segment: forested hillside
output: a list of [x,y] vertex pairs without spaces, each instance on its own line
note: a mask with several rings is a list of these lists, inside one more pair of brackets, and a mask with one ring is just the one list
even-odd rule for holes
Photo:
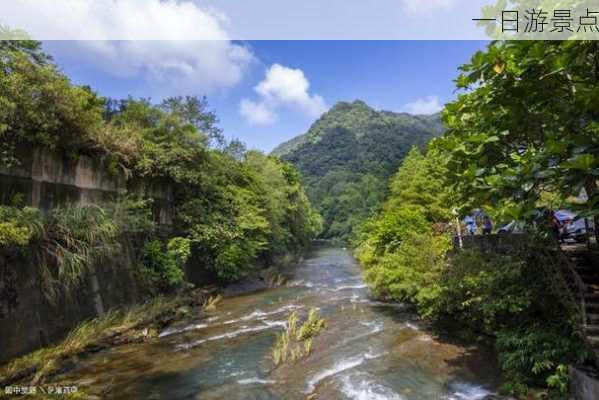
[[272,152],[295,165],[302,174],[307,193],[313,204],[317,207],[324,219],[323,237],[349,239],[359,224],[380,206],[387,192],[387,181],[412,146],[422,146],[432,138],[441,134],[443,130],[439,115],[421,116],[374,110],[362,101],[356,101],[352,103],[340,102],[313,124],[307,133],[282,144]]
[[[302,249],[319,229],[320,219],[310,205],[299,182],[299,174],[290,164],[255,151],[246,152],[243,145],[237,142],[227,143],[217,125],[217,116],[209,110],[205,99],[193,97],[173,97],[156,104],[144,99],[113,100],[101,97],[87,86],[75,86],[42,51],[40,43],[27,41],[0,42],[0,168],[11,168],[20,164],[17,148],[43,148],[64,158],[65,163],[86,156],[102,161],[113,175],[122,174],[130,180],[158,182],[173,189],[171,205],[175,211],[174,220],[167,233],[159,232],[150,215],[153,198],[134,193],[115,200],[119,204],[65,205],[43,214],[23,203],[25,196],[17,191],[8,198],[5,192],[0,203],[0,251],[28,249],[31,254],[38,254],[41,278],[55,289],[77,281],[96,260],[95,253],[112,246],[120,233],[138,234],[143,275],[159,289],[171,289],[184,284],[183,266],[191,253],[198,254],[197,268],[210,270],[223,281],[240,279],[258,263],[269,264],[273,258]],[[57,243],[57,249],[49,248],[46,242]],[[119,215],[111,211],[116,208],[122,210]],[[95,232],[104,227],[107,232]]]

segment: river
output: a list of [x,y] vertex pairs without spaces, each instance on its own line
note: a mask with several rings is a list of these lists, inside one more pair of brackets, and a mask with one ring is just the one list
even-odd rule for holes
[[[294,269],[292,278],[287,286],[225,297],[212,312],[202,313],[197,310],[198,319],[178,323],[161,333],[158,338],[148,342],[123,346],[89,356],[73,371],[60,380],[76,384],[87,393],[103,399],[225,399],[312,399],[409,400],[413,399],[478,400],[491,397],[496,389],[498,375],[492,353],[475,347],[462,345],[432,336],[423,329],[417,317],[409,307],[399,304],[386,304],[372,300],[360,274],[360,268],[348,251],[338,247],[318,246]],[[276,335],[282,328],[290,311],[297,310],[302,319],[311,307],[318,307],[329,326],[314,340],[312,354],[299,362],[274,368],[269,354]]]

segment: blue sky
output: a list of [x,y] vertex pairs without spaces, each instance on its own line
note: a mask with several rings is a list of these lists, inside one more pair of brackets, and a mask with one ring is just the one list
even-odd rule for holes
[[154,41],[142,42],[89,42],[58,41],[44,43],[45,50],[52,55],[59,66],[75,83],[89,85],[103,96],[122,98],[132,95],[136,97],[151,97],[154,102],[171,95],[207,95],[210,105],[218,113],[225,136],[239,138],[252,148],[270,151],[278,144],[306,131],[321,113],[339,101],[363,100],[376,109],[429,113],[455,97],[453,80],[457,75],[457,68],[468,60],[475,51],[484,48],[486,42],[472,41],[323,41],[175,42]]

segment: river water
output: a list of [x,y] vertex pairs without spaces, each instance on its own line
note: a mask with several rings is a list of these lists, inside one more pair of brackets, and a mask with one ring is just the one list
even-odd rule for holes
[[[402,304],[383,304],[372,299],[360,275],[360,268],[347,250],[334,247],[318,246],[294,270],[288,286],[225,297],[212,312],[202,313],[197,310],[198,319],[179,323],[160,333],[160,337],[149,342],[122,346],[90,356],[75,370],[60,380],[77,384],[85,392],[103,399],[297,399],[313,399],[408,400],[413,399],[478,400],[492,397],[496,387],[498,373],[491,353],[475,347],[457,344],[435,337],[423,330],[414,312]],[[303,319],[311,307],[317,307],[329,326],[314,340],[311,355],[299,362],[274,368],[270,355],[275,336],[284,327],[288,314],[295,309]]]

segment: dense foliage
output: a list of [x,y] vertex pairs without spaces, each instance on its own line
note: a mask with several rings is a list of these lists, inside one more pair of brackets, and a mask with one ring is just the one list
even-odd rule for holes
[[379,296],[389,299],[424,302],[429,294],[426,289],[438,276],[445,263],[445,256],[450,246],[450,241],[443,225],[449,218],[448,206],[449,194],[443,186],[443,160],[440,155],[430,152],[425,158],[418,149],[413,148],[403,162],[401,167],[391,180],[391,193],[381,212],[366,222],[362,228],[356,251],[358,257],[365,269],[365,278]]
[[184,268],[185,264],[189,258],[191,252],[189,239],[180,237],[174,237],[169,240],[166,246],[159,240],[152,240],[147,242],[144,249],[144,265],[146,269],[146,273],[152,284],[158,289],[167,290],[180,285],[185,281]]
[[324,226],[323,237],[349,239],[354,237],[356,228],[382,204],[387,192],[387,180],[396,170],[400,162],[413,145],[422,146],[433,137],[440,134],[442,130],[438,115],[428,116],[418,116],[374,110],[361,101],[350,103],[339,103],[315,122],[307,133],[279,146],[273,153],[294,164],[301,172],[309,198],[323,216]]
[[381,212],[364,224],[356,252],[365,269],[365,277],[378,295],[387,299],[414,302],[421,313],[439,326],[456,328],[494,339],[500,362],[506,376],[505,391],[524,395],[530,386],[546,386],[557,396],[567,395],[568,383],[567,365],[584,361],[590,355],[579,331],[580,312],[566,285],[563,271],[564,261],[556,244],[548,239],[546,223],[526,225],[530,239],[514,244],[509,254],[496,250],[473,249],[456,253],[448,251],[454,211],[463,216],[475,208],[483,208],[491,215],[509,219],[533,220],[541,207],[570,207],[584,216],[599,216],[597,184],[599,175],[599,134],[597,130],[597,86],[599,74],[599,52],[596,44],[587,42],[521,42],[491,43],[486,51],[475,54],[457,79],[458,88],[466,90],[443,113],[448,130],[442,137],[434,140],[425,155],[412,150],[391,182],[391,192]]
[[467,90],[453,103],[448,104],[444,113],[444,120],[448,127],[448,134],[437,144],[451,155],[449,164],[450,176],[466,207],[476,203],[509,208],[513,217],[525,217],[542,199],[543,193],[551,192],[566,200],[585,191],[589,201],[573,206],[583,215],[595,217],[599,216],[599,191],[596,186],[599,175],[599,116],[597,106],[599,99],[599,44],[595,42],[573,41],[559,42],[516,41],[492,43],[486,51],[476,53],[469,64],[462,66],[457,82],[458,88]]
[[505,390],[514,393],[525,393],[528,386],[548,385],[561,392],[567,388],[567,378],[563,373],[563,366],[571,362],[582,362],[588,355],[577,332],[577,307],[564,294],[569,292],[559,266],[561,260],[550,244],[537,240],[518,244],[508,255],[491,251],[467,250],[451,255],[451,208],[456,200],[447,183],[446,155],[431,149],[424,155],[414,148],[391,181],[391,193],[381,212],[364,224],[356,251],[358,257],[365,270],[365,278],[378,296],[389,300],[406,301],[417,304],[420,314],[441,326],[495,338],[500,364],[506,374],[507,382]]
[[[124,233],[132,234],[140,246],[147,273],[157,286],[167,288],[179,286],[184,282],[183,266],[192,252],[196,254],[197,268],[208,268],[222,281],[239,279],[259,264],[267,264],[286,253],[300,251],[320,229],[320,217],[311,207],[301,185],[298,172],[287,162],[255,152],[247,152],[238,141],[226,142],[217,124],[217,117],[208,107],[206,99],[191,97],[168,98],[156,105],[145,99],[114,100],[102,98],[88,88],[73,85],[41,50],[39,43],[2,41],[0,45],[0,166],[11,167],[21,162],[18,149],[42,147],[71,160],[84,155],[102,160],[109,172],[127,177],[137,187],[141,183],[167,187],[172,194],[173,225],[157,231],[151,215],[152,198],[144,190],[134,191],[125,199],[92,207],[68,207],[52,211],[43,217],[42,227],[47,245],[45,254],[53,265],[59,259],[62,270],[54,268],[53,278],[59,279],[63,274],[80,276],[82,261],[95,259],[89,251],[100,250]],[[14,207],[0,210],[0,246],[25,246],[32,243],[32,232],[26,221],[31,209]]]
[[505,372],[507,380],[506,389],[511,392],[525,393],[528,386],[549,386],[563,393],[567,387],[567,380],[560,372],[566,364],[584,362],[590,355],[578,332],[580,320],[576,303],[572,302],[566,294],[568,289],[560,271],[560,261],[555,252],[538,240],[520,244],[508,254],[471,250],[460,253],[451,258],[447,268],[442,271],[437,283],[439,287],[435,298],[423,307],[423,313],[439,321],[459,325],[473,332],[495,336],[500,366]]
[[[463,66],[457,81],[458,88],[467,90],[453,103],[448,105],[443,115],[449,132],[434,145],[448,155],[448,183],[453,185],[465,208],[475,205],[487,205],[512,218],[532,219],[538,206],[567,206],[583,216],[593,217],[599,227],[599,193],[597,186],[599,175],[599,137],[597,112],[599,73],[599,48],[597,43],[581,41],[555,42],[518,41],[491,43],[486,51],[475,54],[470,63]],[[547,289],[547,280],[560,274],[546,270],[557,258],[534,259],[543,249],[537,244],[517,259],[477,262],[485,267],[476,274],[482,281],[469,281],[487,296],[494,292],[487,287],[494,275],[504,279],[493,286],[502,290],[494,296],[504,298],[503,304],[509,311],[509,318],[498,318],[494,320],[501,363],[516,383],[539,383],[539,379],[563,392],[567,389],[567,369],[560,364],[579,360],[584,347],[573,333],[576,327],[559,301],[567,290]],[[464,277],[456,277],[455,285],[462,285],[447,296],[455,298],[461,293],[471,293],[463,287]],[[456,260],[456,265],[466,267],[468,260]],[[502,271],[501,276],[490,271]],[[541,267],[545,274],[537,273]],[[594,233],[599,239],[599,229]]]

